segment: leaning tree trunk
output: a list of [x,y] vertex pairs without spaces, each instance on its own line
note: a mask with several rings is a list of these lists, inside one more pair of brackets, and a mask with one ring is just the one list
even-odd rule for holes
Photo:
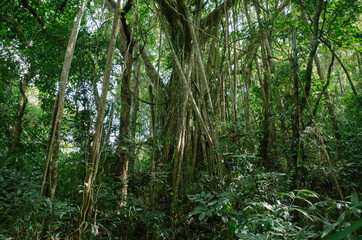
[[[315,13],[313,17],[313,25],[310,50],[308,58],[305,76],[304,85],[304,90],[302,85],[301,87],[302,91],[302,96],[299,104],[299,108],[301,121],[300,120],[301,127],[305,127],[302,120],[303,113],[307,105],[311,87],[312,74],[314,57],[317,51],[319,43],[318,36],[319,38],[319,24],[320,18],[323,8],[323,0],[319,0]],[[300,144],[301,160],[304,161],[306,157],[304,149],[304,145],[301,141]],[[300,5],[301,16],[304,22],[306,14],[305,10],[300,2],[299,7]],[[303,81],[298,81],[300,85]]]
[[28,99],[26,95],[27,88],[30,81],[33,78],[34,74],[34,70],[32,69],[32,65],[30,65],[30,67],[28,71],[24,76],[23,80],[20,81],[19,85],[19,89],[21,94],[19,100],[19,107],[17,115],[15,121],[15,125],[13,137],[11,146],[10,151],[15,152],[18,148],[18,146],[20,142],[20,137],[22,132],[23,120],[23,119],[28,101]]
[[91,215],[93,211],[93,186],[97,172],[99,159],[99,152],[102,138],[103,128],[103,124],[105,112],[108,89],[109,89],[110,75],[111,75],[114,51],[119,30],[120,22],[121,6],[122,0],[118,0],[114,15],[112,32],[109,45],[106,63],[104,73],[104,78],[102,86],[102,93],[99,102],[97,117],[96,119],[95,132],[93,139],[93,143],[90,158],[87,164],[86,169],[86,175],[84,180],[83,189],[82,203],[80,209],[80,215],[78,220],[75,225],[75,230],[73,234],[73,239],[80,239],[84,232],[90,228],[86,222]]
[[[317,69],[318,74],[320,79],[323,81],[327,81],[325,85],[322,90],[321,94],[319,96],[318,101],[322,94],[323,94],[326,100],[327,108],[329,112],[329,116],[331,121],[334,133],[334,135],[337,141],[340,141],[341,139],[339,128],[337,120],[335,113],[333,104],[331,101],[330,96],[328,90],[328,86],[330,82],[331,78],[332,69],[334,61],[334,56],[332,51],[332,59],[330,65],[328,69],[327,78],[325,78],[324,74],[320,65],[320,61],[318,56],[316,54],[315,58],[315,62]],[[317,103],[314,109],[313,114],[315,117],[318,106]]]
[[[313,21],[313,36],[310,49],[311,49],[309,54],[306,71],[305,82],[304,90],[306,94],[302,97],[300,105],[300,111],[301,117],[305,109],[307,104],[307,99],[309,96],[310,91],[311,87],[311,81],[313,65],[313,62],[315,54],[316,54],[319,43],[319,20],[323,7],[323,0],[319,0],[315,15],[314,14]],[[303,8],[301,5],[301,10],[303,13]]]
[[45,169],[44,171],[41,189],[41,195],[49,196],[52,200],[54,197],[57,184],[58,166],[58,157],[59,145],[62,122],[64,105],[66,85],[70,69],[76,42],[82,18],[87,4],[87,0],[83,0],[82,5],[78,12],[68,43],[66,51],[62,70],[59,83],[59,88],[53,110],[52,119],[52,123],[49,135],[48,145],[47,149]]

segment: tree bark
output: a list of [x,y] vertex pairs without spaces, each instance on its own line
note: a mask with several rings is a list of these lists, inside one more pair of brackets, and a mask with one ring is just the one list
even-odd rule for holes
[[356,89],[348,72],[348,71],[341,60],[335,52],[331,50],[333,49],[331,47],[325,40],[324,42],[334,55],[338,61],[345,73],[348,81],[355,96],[359,104],[362,106],[362,101],[359,97]]
[[44,171],[41,189],[41,195],[45,195],[52,199],[54,198],[57,184],[58,166],[58,160],[59,144],[61,133],[62,122],[64,106],[65,95],[66,85],[72,61],[75,46],[82,18],[87,4],[87,0],[83,0],[81,7],[78,12],[68,43],[66,51],[62,70],[59,83],[59,88],[53,110],[52,119],[52,123],[49,135],[48,145],[47,149],[45,169]]
[[[329,116],[331,121],[334,133],[335,138],[339,141],[341,140],[337,119],[335,113],[333,104],[331,101],[330,96],[328,91],[328,87],[331,79],[331,74],[334,61],[334,56],[332,52],[332,59],[330,65],[328,69],[327,77],[326,79],[320,65],[320,61],[318,56],[315,56],[315,62],[317,69],[318,74],[321,80],[323,81],[327,81],[317,99],[317,102],[315,106],[313,111],[313,115],[315,116],[317,111],[321,96],[323,94],[326,100],[327,107],[329,112]],[[311,120],[310,122],[309,126],[311,124]]]
[[[140,59],[138,58],[136,62],[134,78],[134,83],[132,103],[131,118],[131,124],[130,129],[131,137],[133,141],[136,139],[137,127],[137,116],[139,109],[139,83],[140,63]],[[129,170],[131,174],[134,172],[134,158],[129,159]],[[135,154],[135,149],[134,146],[131,150],[131,154]]]
[[297,35],[295,27],[293,27],[293,39],[292,43],[293,53],[293,60],[292,64],[294,84],[293,82],[294,94],[293,93],[294,102],[294,109],[292,129],[291,150],[291,161],[288,168],[292,168],[295,170],[293,178],[293,188],[296,189],[298,188],[298,176],[299,172],[298,163],[298,159],[300,143],[300,111],[299,92],[299,88],[298,61],[297,48],[296,35]]
[[93,211],[93,186],[97,172],[98,168],[99,156],[99,151],[102,138],[103,126],[107,96],[112,68],[113,59],[117,36],[119,31],[121,8],[122,0],[118,0],[114,15],[112,32],[108,49],[107,59],[104,72],[104,78],[102,86],[102,91],[98,108],[95,129],[95,133],[93,137],[93,143],[90,158],[86,167],[86,173],[83,186],[83,190],[82,203],[80,209],[80,215],[78,220],[75,225],[75,230],[73,233],[73,239],[80,239],[83,234],[89,227],[86,222],[91,215]]
[[12,142],[10,149],[11,152],[15,152],[18,149],[20,141],[21,134],[22,132],[23,120],[26,108],[28,101],[28,99],[26,95],[27,88],[30,81],[33,77],[34,75],[34,71],[32,65],[30,65],[28,72],[23,76],[23,80],[20,80],[19,87],[20,94],[19,101],[18,106],[19,104],[18,112],[15,121],[15,125],[13,137]]
[[119,178],[122,183],[122,187],[121,189],[122,195],[121,206],[126,205],[126,200],[128,188],[128,169],[130,154],[130,134],[130,117],[131,105],[132,101],[130,87],[130,82],[132,74],[133,52],[134,45],[132,40],[130,40],[125,58],[125,67],[121,82],[121,100],[120,137],[118,148],[118,152],[121,160],[117,162],[116,169],[116,177]]
[[[314,57],[317,51],[317,50],[319,43],[319,20],[323,7],[323,0],[319,0],[315,15],[314,14],[313,21],[313,36],[310,49],[311,49],[308,58],[307,66],[306,70],[305,83],[304,90],[306,94],[302,96],[301,102],[300,105],[300,114],[302,115],[304,110],[306,106],[307,99],[309,96],[311,85],[311,81],[313,65]],[[304,11],[302,6],[300,4],[301,11]]]

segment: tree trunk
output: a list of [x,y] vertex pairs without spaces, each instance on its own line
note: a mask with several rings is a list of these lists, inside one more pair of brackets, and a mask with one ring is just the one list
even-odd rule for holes
[[120,130],[120,137],[118,149],[118,152],[120,156],[120,161],[117,162],[116,169],[116,177],[121,179],[122,184],[121,190],[122,194],[121,206],[126,205],[126,199],[128,187],[128,169],[130,154],[129,141],[130,143],[130,117],[131,105],[132,101],[130,87],[130,82],[132,74],[133,52],[134,44],[130,37],[130,41],[128,41],[128,47],[127,52],[125,58],[125,67],[121,82],[121,107]]
[[[247,133],[249,134],[251,133],[250,112],[250,102],[249,97],[250,99],[251,78],[253,65],[253,55],[257,49],[253,46],[252,45],[249,49],[250,53],[247,54],[244,67],[243,74],[244,83],[244,87],[242,91],[244,107],[244,112],[246,124]],[[254,153],[254,146],[252,140],[251,135],[248,135],[247,142],[247,147],[248,153]]]
[[[314,14],[313,21],[313,36],[310,49],[311,49],[309,54],[306,71],[305,82],[304,90],[306,94],[304,95],[303,93],[300,105],[300,111],[301,117],[306,106],[307,99],[309,96],[311,85],[311,81],[313,66],[314,57],[317,51],[317,50],[319,43],[318,39],[319,37],[319,20],[323,7],[323,0],[319,0],[315,15]],[[303,15],[303,11],[304,11],[302,6],[300,6]]]
[[173,179],[172,190],[173,196],[172,194],[173,203],[172,201],[173,208],[174,210],[177,204],[178,196],[180,183],[180,179],[182,175],[182,164],[184,157],[186,142],[186,127],[187,119],[186,115],[187,115],[188,96],[186,95],[185,94],[184,101],[182,104],[180,116],[181,120],[181,124],[180,122],[177,132],[178,130],[177,145],[175,151],[174,161],[173,168]]
[[298,159],[300,143],[300,113],[299,92],[299,88],[298,61],[296,35],[296,30],[293,26],[293,42],[292,46],[293,50],[293,60],[292,64],[293,74],[294,84],[293,82],[294,92],[294,109],[292,129],[291,150],[291,161],[289,165],[290,170],[292,168],[295,170],[293,178],[293,188],[296,189],[298,188],[298,175],[299,171],[298,164]]
[[[335,138],[339,141],[341,140],[341,135],[340,137],[339,129],[336,116],[335,115],[334,107],[329,95],[328,88],[331,78],[332,69],[334,61],[334,56],[332,52],[332,59],[328,70],[327,77],[326,79],[325,76],[321,68],[319,58],[316,54],[315,58],[315,62],[317,69],[318,74],[320,79],[323,81],[327,81],[320,94],[318,97],[316,105],[313,111],[313,115],[315,116],[318,108],[318,104],[320,100],[322,94],[324,95],[329,113],[329,117],[330,117],[334,133]],[[311,124],[311,120],[310,122],[309,126]]]
[[90,158],[86,167],[86,173],[84,181],[83,191],[82,202],[80,209],[80,215],[78,220],[75,225],[75,229],[73,239],[80,239],[82,235],[89,227],[86,222],[91,215],[93,211],[93,186],[97,172],[98,168],[99,156],[99,151],[102,138],[103,126],[107,96],[112,68],[113,59],[117,36],[119,31],[120,19],[121,8],[122,0],[118,0],[114,16],[112,32],[110,40],[105,68],[104,73],[104,78],[102,86],[102,93],[99,102],[95,128],[95,133],[93,137],[93,143]]
[[261,18],[260,9],[258,4],[254,3],[256,10],[257,19],[259,26],[259,35],[261,50],[262,61],[264,69],[263,80],[263,84],[261,85],[264,89],[265,96],[263,96],[264,102],[264,110],[263,129],[263,133],[260,145],[260,152],[261,160],[266,169],[269,170],[274,166],[275,150],[277,145],[277,141],[275,129],[275,121],[273,117],[273,109],[272,100],[273,92],[271,87],[272,79],[272,75],[274,71],[274,65],[272,51],[271,40],[272,34],[271,30],[265,28]]
[[[173,69],[171,79],[166,87],[170,97],[165,105],[164,115],[160,118],[164,125],[163,161],[171,161],[171,156],[175,156],[174,160],[173,187],[173,203],[177,202],[177,195],[180,189],[180,180],[181,176],[182,164],[185,154],[192,151],[184,149],[193,145],[184,141],[190,141],[191,133],[186,131],[194,131],[192,127],[186,127],[188,120],[187,107],[184,112],[185,99],[190,102],[193,109],[197,123],[200,127],[200,141],[202,148],[201,152],[208,166],[212,168],[211,172],[215,173],[222,177],[223,173],[223,161],[216,148],[218,145],[218,138],[214,119],[216,117],[213,105],[211,88],[212,84],[208,75],[208,69],[204,65],[204,57],[202,52],[202,48],[209,37],[209,32],[214,32],[219,25],[221,19],[225,14],[237,1],[234,0],[226,1],[213,10],[210,14],[201,19],[201,15],[197,12],[191,16],[190,10],[185,1],[156,0],[158,6],[154,5],[160,20],[162,30],[165,35],[170,47],[173,58]],[[198,66],[193,73],[187,72],[190,66],[188,61],[194,50],[195,60],[190,63]],[[174,129],[179,129],[181,125],[187,128],[179,130],[175,135]],[[200,97],[197,102],[195,97],[198,93]],[[163,19],[167,20],[168,25],[167,27]],[[193,76],[192,81],[188,80],[191,75]],[[199,31],[201,29],[205,31]]]
[[[131,137],[132,141],[134,141],[136,137],[137,127],[137,116],[139,109],[139,83],[140,63],[140,59],[137,59],[135,68],[134,81],[133,96],[132,101],[133,99],[131,114],[131,124],[130,129]],[[129,172],[132,174],[134,171],[134,158],[132,157],[129,161]],[[131,154],[135,154],[135,147],[132,147],[131,152]]]
[[32,65],[30,65],[28,72],[24,75],[23,80],[20,80],[19,86],[20,96],[18,106],[19,104],[18,112],[15,121],[15,127],[12,142],[10,149],[11,152],[15,152],[18,148],[19,147],[21,132],[22,134],[23,119],[28,101],[28,99],[26,95],[27,88],[30,81],[33,78],[34,74],[34,70],[32,69]]
[[54,198],[57,184],[58,166],[58,161],[59,143],[61,134],[61,130],[64,106],[65,95],[66,85],[72,61],[75,46],[82,18],[87,4],[87,0],[83,0],[81,7],[78,12],[68,43],[66,51],[62,70],[59,83],[59,88],[53,110],[52,119],[52,123],[49,135],[48,145],[47,149],[45,169],[44,171],[41,189],[41,195],[45,195],[52,199]]

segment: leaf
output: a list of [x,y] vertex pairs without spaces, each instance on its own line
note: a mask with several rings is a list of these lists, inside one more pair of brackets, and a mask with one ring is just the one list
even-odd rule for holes
[[351,202],[352,206],[354,206],[358,205],[358,196],[356,192],[354,192],[351,197]]
[[211,200],[212,196],[213,198],[212,194],[208,193],[205,195],[205,199],[210,200]]
[[[327,239],[325,240],[339,240],[344,238],[353,232],[357,230],[362,227],[362,219],[359,220],[351,224],[351,226],[347,227],[343,230],[337,233],[336,233]],[[323,235],[322,236],[323,238]]]
[[206,214],[207,213],[203,212],[199,215],[199,219],[198,217],[199,221],[201,221],[205,218]]
[[313,222],[314,222],[314,220],[308,213],[301,209],[295,208],[291,208],[291,210],[295,210],[301,213],[306,217],[309,219]]
[[205,195],[205,192],[204,191],[200,193],[202,194],[200,195],[202,199]]
[[309,190],[304,189],[300,191],[302,192],[306,195],[310,197],[313,197],[318,198],[318,194],[310,190]]
[[45,199],[45,200],[49,208],[50,207],[51,209],[52,205],[52,201],[48,198]]
[[228,223],[228,218],[226,216],[222,216],[222,220],[224,223]]
[[296,236],[296,239],[299,240],[305,239],[307,226],[306,226],[300,230]]
[[329,225],[325,226],[325,230],[324,230],[322,235],[321,238],[323,238],[329,234],[332,230],[334,230],[337,224],[327,224]]
[[208,209],[208,208],[204,206],[197,206],[194,210],[194,211],[190,213],[191,217],[192,215],[196,215],[202,213],[209,210]]
[[285,193],[280,193],[281,196],[286,196],[292,199],[293,199],[295,198],[290,195],[291,194]]
[[88,222],[91,227],[92,231],[92,234],[96,235],[97,233],[97,229],[95,225],[89,222]]
[[1,191],[5,194],[8,199],[11,199],[12,195],[11,197],[11,194],[4,189]]
[[213,212],[211,211],[207,211],[206,214],[208,217],[211,217]]
[[263,206],[273,212],[274,212],[274,211],[273,207],[269,204],[265,202],[264,201]]

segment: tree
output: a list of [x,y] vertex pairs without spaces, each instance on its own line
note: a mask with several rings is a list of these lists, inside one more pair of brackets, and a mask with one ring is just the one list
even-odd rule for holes
[[93,1],[87,5],[86,1],[65,0],[43,1],[6,1],[0,4],[0,167],[0,238],[36,239],[208,239],[327,238],[338,232],[348,235],[358,226],[362,171],[360,161],[361,144],[360,77],[360,4],[356,0],[341,1],[258,0],[192,1],[188,0],[126,1]]
[[[87,4],[87,0],[84,0],[80,8],[75,21],[68,43],[66,51],[62,70],[59,83],[59,88],[52,114],[51,129],[49,134],[49,138],[46,157],[46,162],[43,177],[41,191],[41,195],[45,195],[53,199],[55,195],[56,185],[57,187],[58,168],[59,140],[60,142],[61,129],[63,116],[66,85],[70,69],[74,51],[75,45],[77,38],[82,18]],[[36,19],[40,22],[38,14],[36,15]],[[28,6],[24,0],[22,5]]]
[[122,1],[118,0],[114,13],[112,32],[108,49],[107,60],[105,67],[104,74],[104,78],[102,86],[102,92],[100,97],[99,102],[96,121],[95,127],[95,131],[90,158],[87,163],[85,177],[83,187],[83,192],[82,203],[80,211],[80,215],[76,224],[74,234],[74,238],[80,239],[83,234],[88,230],[89,226],[87,220],[91,215],[93,211],[93,201],[94,203],[93,194],[93,185],[95,180],[99,165],[99,150],[100,148],[103,130],[103,125],[105,110],[106,103],[113,60],[114,53],[117,37],[119,31],[121,11],[121,5]]

